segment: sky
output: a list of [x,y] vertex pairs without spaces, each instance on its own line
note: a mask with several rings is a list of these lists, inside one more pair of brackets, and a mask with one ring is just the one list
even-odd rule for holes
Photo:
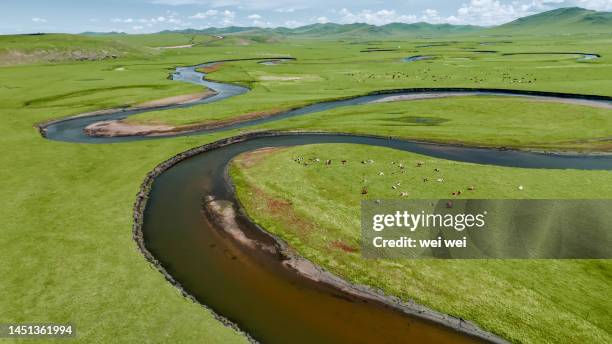
[[146,33],[189,28],[202,29],[208,27],[245,26],[274,27],[296,27],[316,23],[349,23],[362,22],[377,25],[399,22],[409,23],[422,21],[432,23],[466,24],[486,26],[496,25],[511,21],[517,18],[557,8],[574,6],[603,11],[612,11],[612,0],[429,0],[425,1],[403,0],[259,0],[249,1],[227,0],[104,0],[98,1],[66,0],[42,1],[26,0],[14,1],[3,1],[0,13],[0,34],[44,32],[55,32],[78,33],[86,31],[106,32],[113,31],[132,33]]

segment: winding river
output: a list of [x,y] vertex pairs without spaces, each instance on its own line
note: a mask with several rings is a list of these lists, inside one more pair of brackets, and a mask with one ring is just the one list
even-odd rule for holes
[[585,61],[597,59],[601,57],[601,55],[594,53],[572,52],[521,52],[519,53],[506,53],[502,54],[503,56],[526,55],[579,55],[582,56],[576,60],[578,61]]
[[[296,255],[282,240],[274,237],[252,222],[240,207],[228,176],[228,164],[236,155],[265,147],[291,146],[316,143],[349,143],[382,146],[451,160],[530,168],[612,169],[612,156],[558,155],[433,144],[370,136],[314,133],[279,133],[261,132],[222,140],[185,152],[161,164],[148,175],[138,196],[135,208],[134,237],[144,255],[185,295],[213,310],[220,319],[246,333],[250,339],[270,343],[469,343],[505,341],[466,321],[441,314],[412,303],[404,303],[365,287],[352,285],[322,270]],[[232,124],[222,128],[176,133],[167,136],[196,135],[251,126],[340,107],[377,102],[457,96],[504,95],[612,107],[612,98],[591,96],[507,90],[448,88],[444,89],[410,89],[380,92],[348,99],[322,102],[268,117]],[[91,137],[82,133],[85,127],[98,121],[125,118],[151,109],[139,109],[94,116],[75,117],[48,123],[40,127],[42,135],[52,140],[89,143],[101,143],[159,139],[159,136]],[[194,103],[160,107],[165,109],[189,106],[217,101],[247,92],[248,88],[206,80],[196,69],[220,62],[216,61],[192,67],[177,67],[172,79],[204,85],[218,92],[214,95]],[[283,58],[267,58],[262,60],[279,60]]]
[[423,55],[416,55],[414,56],[405,57],[403,60],[405,62],[412,62],[431,59],[435,58],[433,56]]

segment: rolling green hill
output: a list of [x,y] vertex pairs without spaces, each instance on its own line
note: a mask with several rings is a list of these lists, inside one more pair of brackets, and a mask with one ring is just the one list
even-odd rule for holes
[[0,66],[39,63],[50,63],[70,61],[86,61],[109,60],[125,57],[142,57],[159,53],[160,48],[177,46],[202,45],[214,40],[214,36],[207,34],[162,33],[154,34],[128,34],[116,32],[102,33],[86,32],[81,34],[46,34],[0,35]]
[[612,12],[601,12],[589,10],[577,7],[570,8],[562,8],[541,13],[521,18],[506,24],[501,25],[490,30],[491,32],[500,33],[527,34],[565,34],[588,33],[612,33]]
[[390,32],[393,34],[407,34],[411,33],[419,35],[434,35],[458,33],[470,33],[484,29],[482,27],[470,25],[462,25],[440,24],[432,24],[424,22],[419,22],[417,23],[411,24],[393,23],[382,26],[385,30]]
[[420,22],[411,24],[401,23],[393,23],[381,26],[370,25],[362,23],[348,24],[343,25],[331,23],[321,24],[315,24],[297,28],[290,32],[294,35],[299,35],[329,37],[345,36],[350,37],[375,37],[398,36],[407,36],[411,37],[422,36],[433,36],[476,31],[483,29],[477,26],[464,25],[434,24]]
[[465,33],[478,31],[483,29],[482,27],[467,25],[433,24],[421,22],[412,24],[400,23],[393,23],[381,26],[372,25],[363,23],[344,24],[328,23],[319,23],[293,28],[280,27],[276,28],[238,27],[235,26],[223,28],[209,28],[201,30],[188,29],[174,32],[179,32],[184,34],[203,33],[207,34],[231,36],[233,35],[246,36],[264,36],[281,38],[282,37],[327,38],[333,39],[344,38],[382,38],[392,36],[416,37],[423,36],[437,36],[456,33]]
[[128,55],[140,55],[145,52],[138,47],[113,40],[106,40],[95,36],[91,36],[67,34],[30,34],[26,35],[0,35],[0,65],[8,65],[44,62],[77,61],[87,61],[96,60],[113,59]]
[[230,36],[248,36],[252,37],[263,36],[272,37],[279,39],[286,37],[297,37],[326,39],[358,38],[413,37],[436,37],[457,34],[466,34],[480,32],[491,34],[562,34],[597,33],[612,33],[612,12],[601,12],[575,7],[552,10],[521,18],[499,26],[488,28],[470,25],[432,24],[423,22],[413,23],[392,23],[380,26],[363,23],[344,24],[330,23],[319,23],[293,28],[280,27],[274,28],[242,27],[234,26],[222,28],[207,28],[202,30],[188,29],[180,31],[169,31],[187,34],[203,33],[208,34]]

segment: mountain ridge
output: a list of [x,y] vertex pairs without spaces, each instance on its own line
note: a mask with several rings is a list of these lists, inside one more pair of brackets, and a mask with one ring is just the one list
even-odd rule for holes
[[508,23],[503,24],[491,29],[491,31],[514,33],[527,33],[527,31],[534,31],[540,33],[612,33],[612,12],[608,12],[589,10],[578,7],[567,7],[553,10],[547,11],[517,19]]
[[[336,23],[316,23],[293,28],[280,26],[272,28],[249,26],[212,27],[201,29],[165,30],[157,33],[209,34],[214,35],[259,37],[264,36],[272,37],[273,39],[286,37],[325,38],[335,39],[340,38],[350,38],[403,37],[428,37],[481,32],[485,34],[549,34],[612,33],[612,12],[595,11],[577,7],[567,7],[547,11],[523,17],[507,23],[491,27],[478,26],[474,25],[435,24],[424,22],[407,23],[395,22],[379,26],[365,23],[340,24]],[[102,33],[88,33],[92,34],[104,34]]]
[[159,32],[161,33],[198,33],[224,35],[239,35],[268,34],[286,36],[308,36],[312,37],[329,36],[379,36],[377,35],[429,34],[463,32],[471,32],[478,31],[484,28],[479,26],[469,25],[433,24],[423,22],[413,23],[401,23],[397,22],[379,26],[365,23],[338,24],[336,23],[321,23],[311,24],[294,28],[280,27],[271,28],[249,27],[242,27],[234,26],[222,28],[211,27],[200,30],[193,29],[177,30],[167,30]]

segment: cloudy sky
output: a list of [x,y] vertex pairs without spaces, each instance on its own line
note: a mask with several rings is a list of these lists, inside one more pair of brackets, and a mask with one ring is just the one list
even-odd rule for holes
[[156,32],[167,29],[174,29],[236,26],[293,27],[320,22],[352,23],[359,22],[381,25],[393,22],[419,22],[484,25],[495,25],[510,21],[519,17],[561,7],[576,6],[597,10],[612,11],[612,0],[429,0],[425,1],[401,0],[256,0],[249,1],[229,0],[103,0],[99,1],[61,0],[48,1],[21,0],[17,1],[3,1],[0,13],[0,34],[42,32],[121,31],[131,33],[143,33]]

